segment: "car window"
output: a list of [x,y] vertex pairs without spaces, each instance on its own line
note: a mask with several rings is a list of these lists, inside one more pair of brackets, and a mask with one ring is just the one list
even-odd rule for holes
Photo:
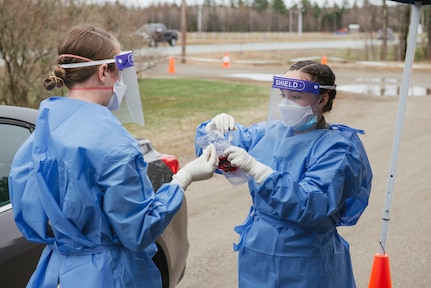
[[0,123],[0,137],[1,141],[0,148],[0,207],[4,205],[9,203],[8,183],[7,182],[10,169],[12,161],[16,152],[21,145],[29,136],[31,132],[28,127],[24,127],[10,124],[4,124]]

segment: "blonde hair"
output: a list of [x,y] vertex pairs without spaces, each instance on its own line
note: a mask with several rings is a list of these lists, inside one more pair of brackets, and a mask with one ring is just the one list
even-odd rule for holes
[[[65,86],[70,89],[74,84],[84,82],[97,71],[98,66],[93,66],[64,69],[60,65],[86,61],[81,58],[87,58],[93,60],[113,59],[121,46],[114,36],[105,30],[89,24],[81,24],[73,27],[66,35],[58,47],[58,55],[67,55],[57,58],[57,65],[51,73],[43,80],[43,85],[47,91]],[[107,65],[111,71],[115,71],[115,62]],[[81,57],[73,57],[74,54]]]

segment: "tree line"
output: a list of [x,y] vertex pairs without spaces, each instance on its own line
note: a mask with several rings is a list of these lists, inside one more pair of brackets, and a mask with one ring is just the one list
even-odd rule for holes
[[[57,53],[56,49],[65,32],[75,25],[81,23],[91,23],[101,26],[114,34],[127,49],[142,48],[142,40],[135,33],[144,23],[159,22],[165,23],[167,27],[180,30],[182,26],[182,10],[180,5],[172,4],[159,4],[146,7],[129,7],[119,3],[89,4],[84,0],[0,0],[0,104],[37,107],[40,100],[48,96],[42,88],[41,81],[52,69]],[[231,0],[229,5],[218,5],[215,0],[205,0],[202,5],[186,5],[186,32],[294,32],[298,30],[300,14],[302,18],[302,32],[334,32],[347,27],[351,23],[359,24],[361,31],[372,33],[383,27],[389,27],[400,34],[401,52],[405,47],[405,42],[409,20],[410,5],[376,6],[365,0],[362,6],[347,7],[346,0],[342,6],[335,5],[331,7],[326,4],[321,7],[306,0],[287,8],[283,0]],[[431,28],[429,6],[424,6],[421,23],[428,33]],[[425,52],[427,59],[431,53],[428,47]],[[56,91],[59,96],[66,91]],[[149,58],[158,56],[147,53]],[[397,58],[403,59],[402,53]],[[382,55],[383,60],[387,57]]]
[[[229,6],[217,4],[216,0],[204,0],[203,5],[187,5],[187,31],[200,32],[264,32],[297,31],[299,14],[302,14],[302,28],[304,32],[334,32],[354,23],[359,24],[363,32],[376,31],[383,27],[386,18],[390,28],[399,32],[404,24],[401,17],[410,10],[410,6],[403,4],[389,6],[385,5],[375,5],[366,0],[359,6],[354,2],[353,6],[348,6],[348,1],[345,0],[341,6],[335,4],[330,7],[328,3],[323,6],[313,3],[309,0],[304,0],[287,8],[283,0],[231,0]],[[142,17],[150,22],[163,22],[170,27],[179,29],[181,24],[181,15],[180,6],[173,4],[154,4],[143,10]],[[424,14],[421,22],[426,26],[429,21],[429,6],[424,6]],[[388,9],[385,18],[383,9]],[[386,0],[382,0],[382,4],[386,4]]]

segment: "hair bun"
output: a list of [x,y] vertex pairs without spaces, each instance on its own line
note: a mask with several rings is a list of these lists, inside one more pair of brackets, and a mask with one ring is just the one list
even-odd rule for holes
[[66,73],[65,69],[60,66],[57,66],[51,73],[51,74],[47,76],[43,83],[44,88],[49,91],[54,89],[55,88],[59,88],[63,87],[66,74]]

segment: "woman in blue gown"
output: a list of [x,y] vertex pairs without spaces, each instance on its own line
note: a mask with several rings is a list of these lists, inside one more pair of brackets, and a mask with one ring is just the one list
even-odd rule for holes
[[[223,152],[232,166],[240,168],[248,174],[248,184],[253,203],[248,216],[242,225],[234,228],[240,235],[239,243],[233,246],[238,253],[239,288],[317,287],[322,288],[349,288],[356,287],[353,273],[348,244],[337,232],[337,225],[355,225],[367,205],[371,187],[372,173],[365,150],[357,134],[363,132],[346,126],[326,123],[323,113],[330,111],[336,94],[335,75],[327,65],[311,61],[301,61],[292,65],[283,77],[274,77],[271,96],[269,113],[267,122],[254,124],[248,127],[235,123],[234,117],[223,113],[201,124],[197,130],[196,137],[200,138],[214,130],[231,134],[230,146]],[[202,148],[196,145],[196,152],[199,156]]]
[[[121,124],[112,111],[118,110],[124,97],[129,101],[141,102],[139,92],[134,95],[126,94],[137,89],[137,81],[126,77],[136,77],[136,73],[121,74],[116,58],[120,53],[120,45],[109,32],[91,25],[80,25],[72,28],[58,47],[58,65],[44,83],[47,90],[65,85],[69,90],[67,97],[51,97],[41,103],[35,131],[20,148],[14,159],[9,177],[9,192],[17,226],[28,240],[47,245],[27,286],[37,288],[78,287],[83,288],[138,287],[157,288],[162,287],[160,273],[152,260],[157,248],[154,242],[162,233],[182,204],[185,189],[193,181],[208,179],[212,176],[218,161],[213,147],[208,148],[201,157],[187,164],[175,175],[172,181],[161,186],[156,194],[147,175],[148,164],[144,160],[137,141]],[[132,107],[133,116],[142,115],[142,105]]]

